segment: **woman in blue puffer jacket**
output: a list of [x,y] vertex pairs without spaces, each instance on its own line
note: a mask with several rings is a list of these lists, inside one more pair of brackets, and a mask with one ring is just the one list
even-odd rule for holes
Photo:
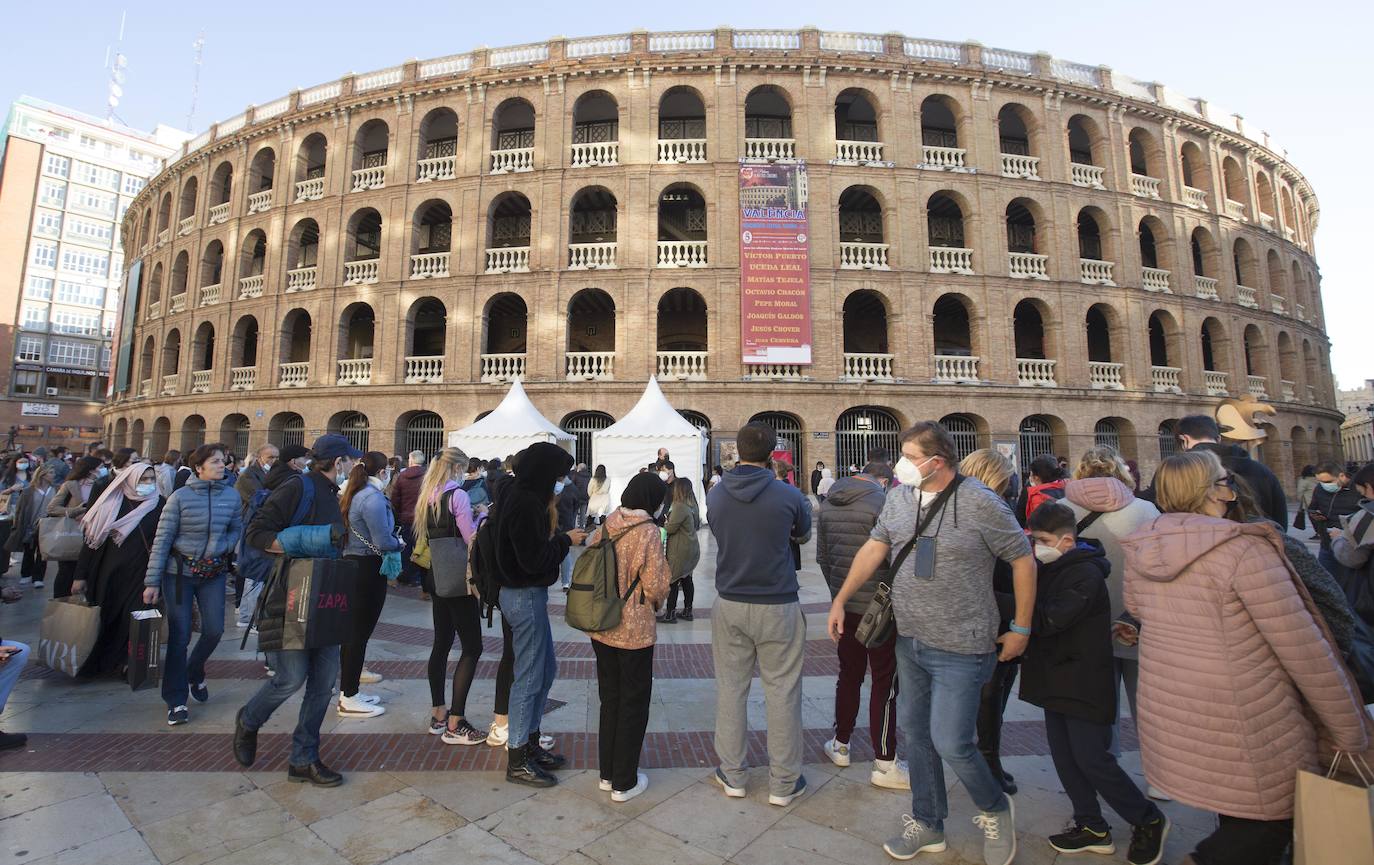
[[[174,726],[188,721],[187,692],[201,703],[209,699],[205,677],[205,664],[223,636],[226,581],[231,555],[242,532],[242,500],[231,484],[224,480],[226,445],[215,443],[199,446],[187,461],[193,476],[166,501],[150,553],[143,600],[151,606],[164,596],[168,627],[167,650],[161,694],[168,708],[168,724]],[[188,660],[187,651],[192,631],[192,603],[200,606],[201,635]]]

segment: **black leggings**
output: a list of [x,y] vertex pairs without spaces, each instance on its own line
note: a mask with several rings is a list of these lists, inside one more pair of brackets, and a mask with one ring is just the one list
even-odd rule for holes
[[503,642],[502,656],[498,665],[495,686],[495,692],[494,715],[509,715],[509,700],[514,677],[514,653],[512,629],[503,615],[501,619]]
[[436,595],[432,597],[432,612],[434,641],[428,665],[428,676],[431,693],[431,706],[443,706],[445,701],[445,681],[448,657],[456,634],[462,650],[453,675],[450,715],[465,717],[466,702],[483,648],[481,632],[479,602],[473,595],[450,598],[443,598]]
[[692,610],[694,598],[694,586],[692,574],[688,574],[671,585],[665,610],[670,613],[676,610],[680,586],[683,599],[683,607],[687,612]]
[[358,694],[367,645],[379,620],[387,595],[386,579],[379,573],[383,557],[370,555],[360,556],[350,555],[345,558],[356,562],[356,590],[350,625],[349,639],[342,644],[340,655],[340,668],[341,672],[340,689],[343,695],[352,697]]
[[35,533],[35,538],[23,546],[23,557],[21,567],[21,576],[40,581],[44,579],[46,568],[46,562],[41,556]]

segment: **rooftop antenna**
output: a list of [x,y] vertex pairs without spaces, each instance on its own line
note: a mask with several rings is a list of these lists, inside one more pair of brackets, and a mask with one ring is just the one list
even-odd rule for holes
[[122,43],[125,27],[127,11],[122,11],[118,40],[114,48],[113,58],[107,48],[106,66],[110,74],[108,83],[106,120],[111,123],[116,119],[115,110],[123,94],[123,86],[127,64],[127,59],[122,52]]
[[203,29],[193,43],[194,55],[194,72],[191,105],[185,128],[189,131],[194,130],[194,122],[198,101],[199,81],[202,64],[203,48],[205,40]]

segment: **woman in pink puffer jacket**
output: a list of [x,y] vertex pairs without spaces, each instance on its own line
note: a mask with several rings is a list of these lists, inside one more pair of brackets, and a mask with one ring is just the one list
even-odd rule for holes
[[1197,845],[1192,862],[1267,864],[1280,856],[1291,838],[1296,769],[1317,770],[1317,740],[1321,731],[1341,750],[1362,751],[1368,746],[1367,719],[1352,677],[1342,664],[1305,589],[1293,574],[1274,526],[1234,523],[1223,518],[1235,495],[1231,477],[1212,453],[1193,451],[1166,459],[1156,477],[1157,501],[1164,514],[1122,542],[1126,553],[1126,608],[1140,620],[1139,738],[1145,772],[1152,784],[1182,802],[1220,814],[1220,828]]

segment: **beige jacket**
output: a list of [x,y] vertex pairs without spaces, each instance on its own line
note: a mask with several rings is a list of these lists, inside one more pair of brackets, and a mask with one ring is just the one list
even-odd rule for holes
[[[671,572],[665,556],[659,528],[645,512],[617,508],[611,512],[603,526],[598,528],[587,540],[588,545],[595,544],[606,530],[618,539],[615,544],[619,591],[623,595],[637,576],[641,579],[639,585],[623,606],[621,623],[613,629],[588,635],[594,640],[610,646],[626,649],[643,649],[656,643],[655,609],[666,599],[671,579]],[[643,521],[627,531],[625,527]]]
[[1363,751],[1368,745],[1365,714],[1355,683],[1338,656],[1309,597],[1287,561],[1276,529],[1266,524],[1242,524],[1203,515],[1172,513],[1161,516],[1121,542],[1126,554],[1125,607],[1140,620],[1139,736],[1145,773],[1152,784],[1185,804],[1231,816],[1264,821],[1293,817],[1296,769],[1316,770],[1318,735],[1329,736],[1342,750]]

